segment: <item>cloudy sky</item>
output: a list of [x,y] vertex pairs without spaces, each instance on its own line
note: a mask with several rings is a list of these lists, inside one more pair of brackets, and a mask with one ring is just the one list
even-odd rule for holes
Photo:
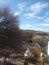
[[28,30],[26,29],[31,30],[37,30],[49,32],[49,0],[0,0],[0,6],[9,6],[11,10],[14,14],[15,16],[19,15],[20,23],[20,29],[24,29]]

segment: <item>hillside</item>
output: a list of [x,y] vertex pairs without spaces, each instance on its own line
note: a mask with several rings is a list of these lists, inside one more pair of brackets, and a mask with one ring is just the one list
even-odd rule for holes
[[20,30],[24,33],[28,33],[37,34],[48,36],[49,34],[48,32],[39,31],[31,30]]
[[40,48],[41,46],[42,51],[45,51],[43,52],[47,53],[47,45],[49,38],[49,33],[44,32],[40,31],[30,30],[22,30],[22,32],[24,35],[24,40],[23,45],[22,45],[25,50],[27,47],[33,47],[33,44],[39,44]]

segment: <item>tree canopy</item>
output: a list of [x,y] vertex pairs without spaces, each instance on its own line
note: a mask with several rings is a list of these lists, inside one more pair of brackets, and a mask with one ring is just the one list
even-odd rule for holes
[[8,49],[17,49],[17,51],[20,50],[22,41],[22,37],[23,37],[22,33],[19,28],[19,23],[17,15],[16,18],[11,12],[9,9],[10,8],[5,7],[4,8],[0,8],[0,48],[5,49],[3,48]]

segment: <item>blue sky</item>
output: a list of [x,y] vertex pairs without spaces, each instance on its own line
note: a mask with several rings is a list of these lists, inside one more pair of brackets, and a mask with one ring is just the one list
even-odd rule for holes
[[42,31],[49,32],[49,0],[0,0],[0,6],[9,6],[14,15],[15,16],[19,15],[20,25],[20,29],[31,30],[38,30]]

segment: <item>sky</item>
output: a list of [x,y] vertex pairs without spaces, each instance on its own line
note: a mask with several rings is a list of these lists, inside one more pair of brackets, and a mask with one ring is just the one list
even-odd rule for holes
[[20,29],[27,30],[33,30],[42,31],[49,32],[49,0],[0,0],[0,8],[2,6],[6,6],[10,7],[11,11],[13,12],[14,16],[18,16],[17,15],[19,16],[20,26],[19,25]]

